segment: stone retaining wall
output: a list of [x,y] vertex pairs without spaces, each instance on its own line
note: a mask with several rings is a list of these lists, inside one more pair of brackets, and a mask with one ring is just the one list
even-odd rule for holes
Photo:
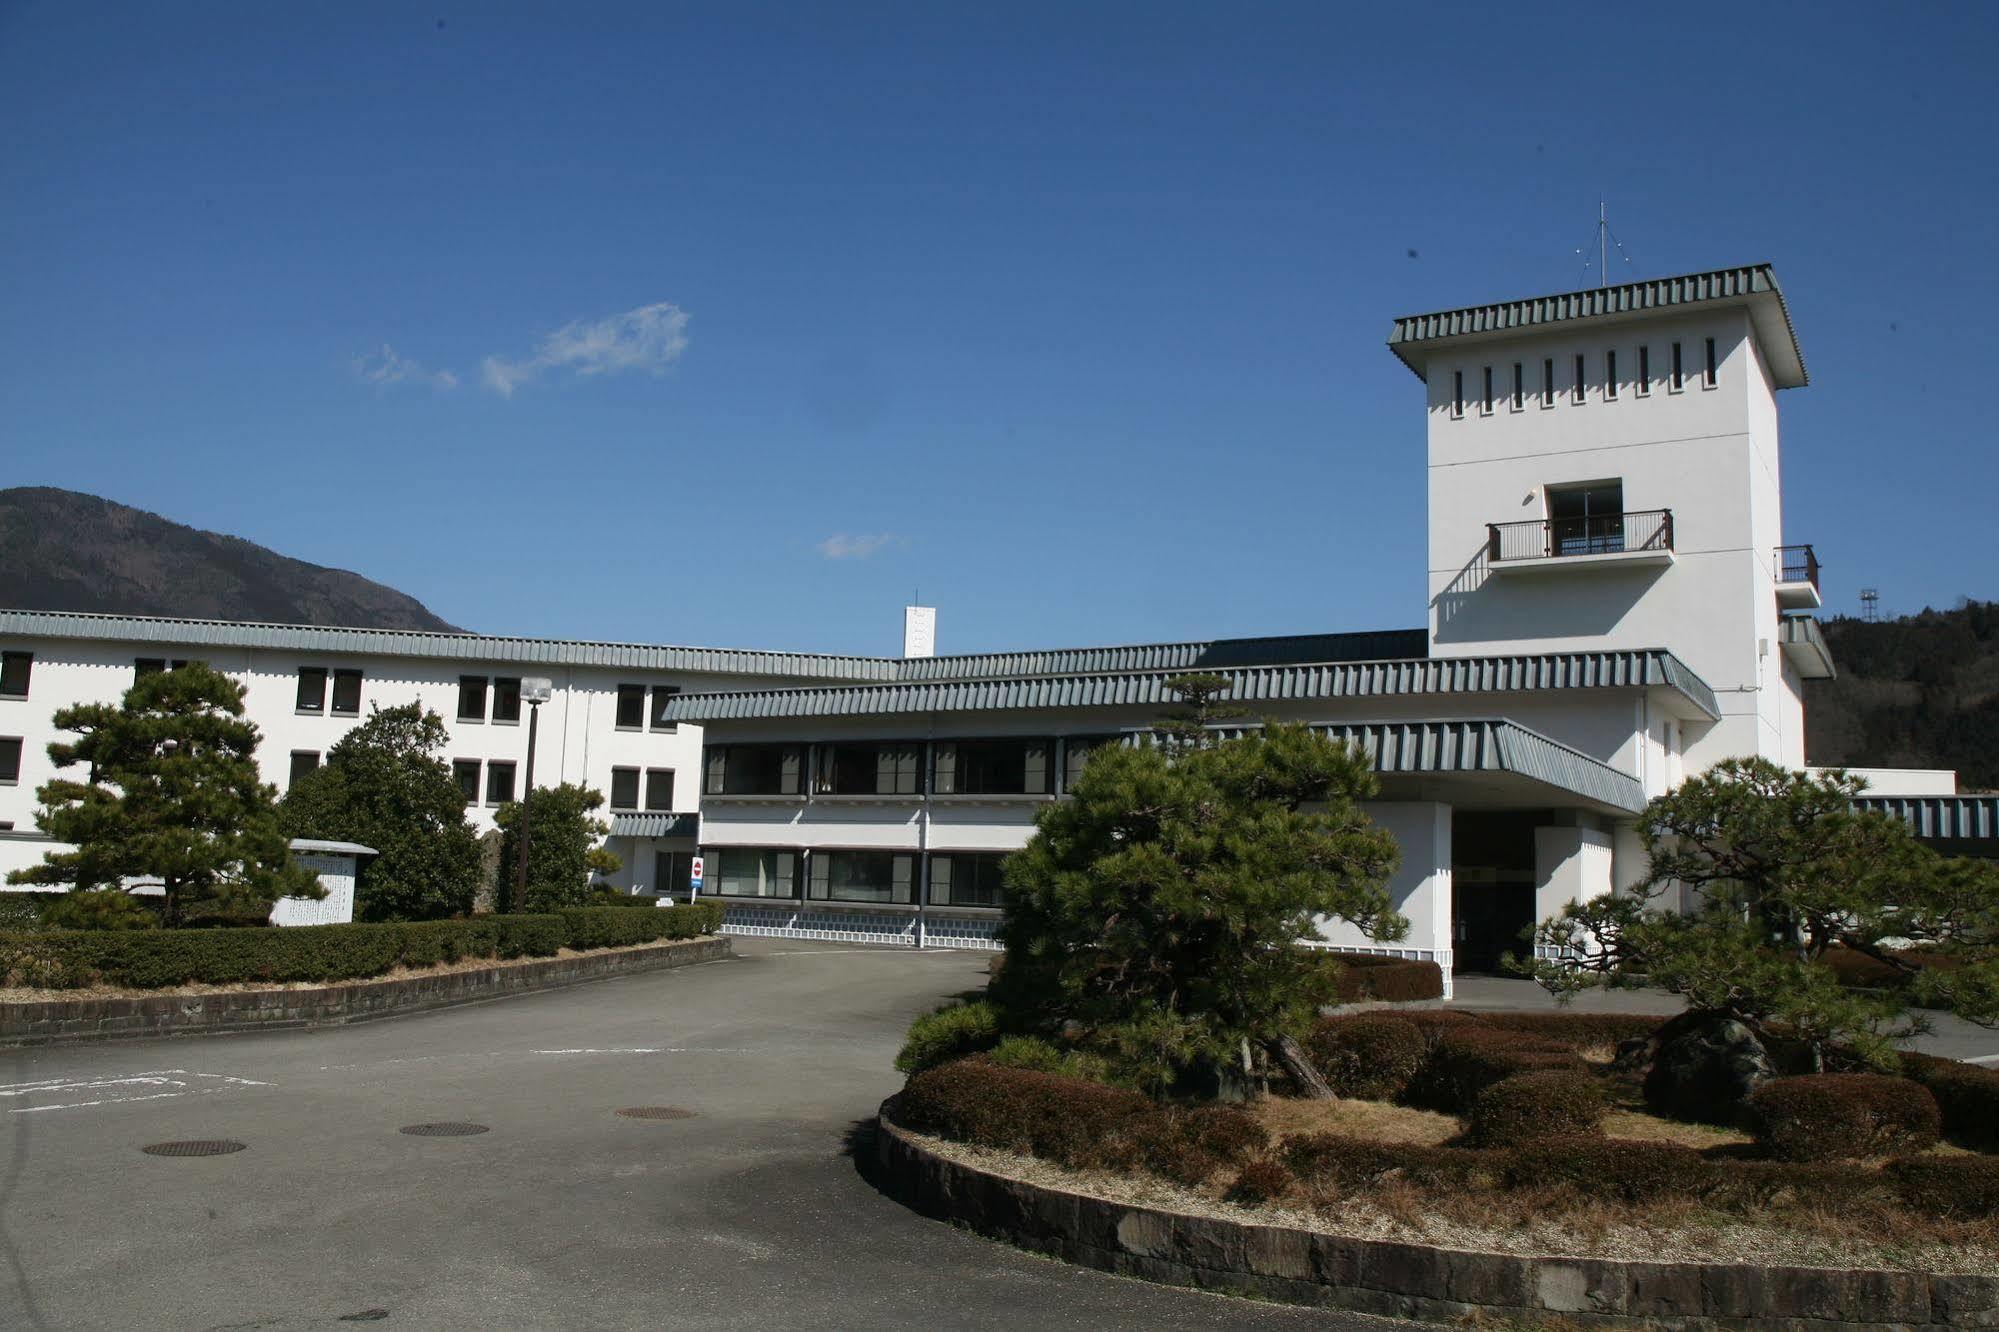
[[0,1047],[71,1042],[95,1039],[171,1036],[351,1023],[578,983],[612,976],[688,965],[730,956],[734,944],[725,937],[707,937],[576,956],[391,980],[366,980],[306,988],[0,1003]]
[[1556,1315],[1580,1325],[1674,1329],[1753,1329],[1757,1332],[1823,1332],[1827,1325],[1872,1329],[1999,1327],[1999,1279],[1897,1271],[1824,1269],[1538,1257],[1462,1251],[1201,1217],[1107,1201],[998,1176],[939,1156],[890,1122],[894,1101],[884,1104],[876,1152],[888,1189],[925,1215],[962,1224],[982,1234],[1089,1268],[1165,1283],[1296,1304],[1415,1319],[1449,1322],[1484,1313],[1528,1320]]

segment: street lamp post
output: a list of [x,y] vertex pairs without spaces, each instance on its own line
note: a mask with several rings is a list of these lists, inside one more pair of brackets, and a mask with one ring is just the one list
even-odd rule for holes
[[526,909],[531,823],[531,798],[534,782],[534,769],[539,707],[552,696],[552,681],[543,677],[527,677],[520,682],[520,698],[530,706],[530,725],[520,815],[520,835],[517,860],[516,891],[513,909],[518,912]]

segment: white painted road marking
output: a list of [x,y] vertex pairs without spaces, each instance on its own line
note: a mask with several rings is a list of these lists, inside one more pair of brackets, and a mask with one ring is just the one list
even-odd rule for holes
[[78,1094],[105,1093],[86,1100],[60,1101],[10,1106],[7,1113],[18,1114],[91,1107],[118,1103],[175,1098],[190,1095],[206,1095],[246,1087],[274,1085],[267,1082],[219,1074],[173,1069],[91,1078],[60,1078],[0,1085],[0,1098],[32,1099],[47,1096],[73,1096]]

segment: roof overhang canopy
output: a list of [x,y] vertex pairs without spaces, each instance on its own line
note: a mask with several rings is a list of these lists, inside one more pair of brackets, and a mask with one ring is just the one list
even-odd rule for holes
[[1728,305],[1745,306],[1777,388],[1801,387],[1809,380],[1783,294],[1770,264],[1759,264],[1397,318],[1388,341],[1391,350],[1420,378],[1427,380],[1427,362],[1436,351],[1479,342],[1538,334],[1554,326],[1593,327],[1647,318],[1684,314],[1695,308]]

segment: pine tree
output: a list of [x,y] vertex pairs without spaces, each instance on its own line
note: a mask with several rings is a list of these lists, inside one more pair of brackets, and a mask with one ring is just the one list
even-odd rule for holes
[[204,916],[261,921],[280,896],[322,898],[325,893],[312,874],[292,861],[277,814],[275,788],[261,781],[254,755],[261,736],[244,715],[242,686],[202,662],[147,675],[128,689],[119,707],[94,702],[62,708],[54,716],[55,726],[80,738],[50,744],[47,751],[58,770],[85,765],[87,780],[56,778],[38,789],[37,827],[75,850],[48,853],[41,864],[12,872],[8,881],[83,890],[117,888],[129,879],[157,877],[164,884],[163,923],[173,927]]

